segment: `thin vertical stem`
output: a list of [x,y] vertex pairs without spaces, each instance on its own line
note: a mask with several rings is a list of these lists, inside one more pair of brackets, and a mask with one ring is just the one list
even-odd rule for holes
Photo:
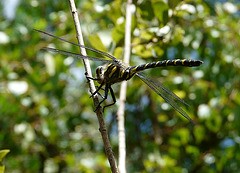
[[[126,98],[127,83],[128,82],[124,81],[121,83],[120,96],[120,101],[118,110],[117,114],[118,120],[118,128],[119,148],[119,172],[122,173],[126,173],[126,139],[124,123],[125,119],[124,118],[124,114]],[[131,38],[131,8],[132,0],[128,0],[127,2],[126,11],[126,15],[125,34],[125,39],[124,56],[124,60],[123,60],[125,64],[129,65],[130,58]]]
[[[99,108],[96,112],[98,119],[100,128],[99,129],[100,133],[101,133],[104,144],[105,150],[106,153],[110,164],[111,169],[113,173],[117,173],[118,172],[117,167],[112,149],[110,143],[107,132],[105,122],[104,124],[103,113],[102,108]],[[75,25],[77,37],[79,44],[84,45],[84,43],[80,25],[76,8],[74,1],[75,0],[69,0],[71,10]],[[83,59],[84,66],[86,71],[85,75],[91,77],[92,77],[92,74],[89,62],[89,60],[85,59]],[[91,79],[89,82],[90,92],[93,93],[96,89],[93,81]],[[94,95],[93,98],[95,108],[98,106],[99,102],[97,95]],[[86,51],[85,49],[80,47],[81,53],[82,55],[87,56]]]

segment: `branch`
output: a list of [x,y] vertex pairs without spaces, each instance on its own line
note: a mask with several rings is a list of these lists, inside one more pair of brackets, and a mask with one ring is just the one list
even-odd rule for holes
[[[113,173],[117,173],[118,172],[114,156],[110,143],[107,132],[105,122],[104,124],[103,113],[101,106],[100,108],[98,108],[96,112],[98,119],[100,128],[99,129],[100,133],[101,133],[104,144],[105,150],[106,153]],[[74,1],[75,0],[69,0],[71,10],[73,18],[75,25],[78,42],[79,44],[84,45],[84,43],[80,25],[76,8]],[[83,61],[86,73],[85,72],[86,77],[92,77],[92,74],[90,66],[89,60],[85,59],[83,59]],[[89,80],[89,82],[90,92],[93,93],[96,89],[93,80]],[[98,106],[99,102],[97,95],[94,95],[93,98],[95,108]],[[80,47],[81,53],[82,55],[87,56],[86,51],[85,49]]]
[[[119,169],[120,173],[126,173],[126,143],[125,136],[124,117],[125,104],[126,100],[127,81],[123,81],[121,84],[120,95],[120,101],[118,110],[117,114],[118,120],[118,128],[119,148]],[[130,58],[131,42],[131,8],[132,0],[128,0],[127,2],[126,13],[125,35],[125,39],[124,56],[124,63],[127,65],[129,65]]]

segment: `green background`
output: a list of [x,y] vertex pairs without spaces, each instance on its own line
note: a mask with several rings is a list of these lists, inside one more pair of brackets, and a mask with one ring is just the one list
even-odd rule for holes
[[[131,65],[138,65],[144,63],[167,59],[188,58],[201,60],[205,63],[196,68],[178,67],[159,68],[145,71],[148,75],[161,82],[191,106],[183,108],[198,125],[194,126],[183,118],[147,86],[142,81],[135,77],[128,82],[126,106],[126,122],[127,172],[238,172],[240,168],[240,138],[239,133],[240,121],[240,55],[239,51],[240,41],[239,1],[205,1],[201,0],[191,1],[174,0],[167,2],[159,0],[145,0],[139,1],[133,0],[132,30],[132,42]],[[68,1],[27,0],[20,2],[15,10],[12,6],[6,8],[7,0],[0,5],[0,149],[10,149],[10,153],[6,156],[3,163],[7,172],[111,172],[104,150],[98,124],[88,86],[81,60],[77,60],[58,54],[54,55],[40,49],[47,46],[78,53],[79,48],[45,36],[32,30],[34,28],[47,31],[76,43],[75,29],[69,6]],[[87,46],[109,52],[121,60],[123,54],[126,1],[116,0],[94,1],[84,0],[76,2],[85,42]],[[104,116],[115,156],[118,157],[118,146],[116,113],[118,104],[106,109]],[[119,98],[119,83],[113,86],[117,98]],[[101,62],[91,62],[93,71]],[[89,52],[90,56],[96,57],[96,54]],[[6,14],[15,12],[12,17]],[[104,103],[111,103],[111,98]]]

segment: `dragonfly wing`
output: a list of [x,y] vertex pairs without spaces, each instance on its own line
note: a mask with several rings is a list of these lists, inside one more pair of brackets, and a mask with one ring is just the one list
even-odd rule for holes
[[59,53],[64,55],[71,56],[77,58],[83,59],[87,59],[95,61],[99,61],[107,63],[111,63],[115,65],[117,65],[117,64],[116,62],[104,59],[92,57],[86,56],[79,54],[69,52],[56,49],[52,48],[44,47],[42,49],[52,52]]
[[[107,57],[113,60],[112,61],[111,63],[113,63],[113,64],[118,66],[123,67],[122,63],[119,61],[121,60],[119,60],[112,55],[108,53],[89,47],[86,47],[86,46],[75,43],[64,39],[53,35],[49,33],[35,29],[32,30],[34,30],[41,33],[49,36],[60,40],[66,42],[67,42],[74,45],[78,46],[97,53]],[[59,51],[58,53],[60,53]],[[96,59],[98,59],[97,57]]]
[[153,90],[159,95],[169,104],[178,112],[188,120],[194,124],[196,123],[193,121],[181,107],[176,103],[174,99],[176,99],[185,104],[188,105],[188,104],[181,99],[171,91],[165,87],[162,83],[155,81],[154,81],[150,78],[146,76],[145,75],[143,72],[140,72],[136,74],[141,80],[145,83]]
[[[143,72],[140,72],[140,74],[143,78],[148,78],[149,81],[151,81],[151,83],[155,83],[155,84],[157,87],[162,89],[166,94],[170,95],[177,100],[188,106],[190,105],[188,104],[180,98],[170,90],[161,83],[156,81],[156,80],[151,79],[151,78],[146,76]],[[142,78],[140,76],[138,77]],[[137,74],[139,74],[138,72]]]

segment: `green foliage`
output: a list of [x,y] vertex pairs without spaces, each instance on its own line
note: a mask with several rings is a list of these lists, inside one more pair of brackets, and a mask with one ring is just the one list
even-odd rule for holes
[[93,47],[94,48],[102,51],[107,52],[107,49],[106,48],[101,41],[100,37],[96,35],[91,35],[90,37],[89,35],[89,40],[91,44]]
[[11,150],[0,150],[0,173],[4,173],[5,169],[5,165],[2,164],[2,162],[4,158],[10,151]]
[[[172,0],[167,2],[162,0],[133,1],[132,32],[132,46],[131,65],[167,59],[189,58],[203,60],[204,64],[196,68],[161,68],[145,71],[148,75],[161,82],[191,106],[183,108],[198,125],[194,126],[186,121],[147,86],[136,77],[128,82],[126,113],[127,167],[128,172],[238,172],[240,168],[240,151],[239,146],[240,140],[240,120],[239,116],[240,108],[240,70],[239,3],[234,1],[190,1]],[[34,28],[47,31],[71,41],[76,42],[74,25],[67,1],[34,1],[22,1],[17,8],[15,17],[11,19],[4,16],[4,12],[0,9],[0,125],[0,148],[8,148],[12,152],[3,160],[7,172],[110,172],[98,126],[97,118],[93,110],[93,102],[89,98],[88,85],[84,76],[84,70],[81,60],[75,60],[58,54],[54,55],[41,50],[42,47],[53,47],[72,52],[79,53],[78,48],[63,42],[42,35],[32,30]],[[118,58],[122,56],[124,50],[125,18],[126,1],[119,0],[109,1],[92,1],[87,0],[76,2],[86,45],[105,51],[107,50]],[[112,146],[116,157],[118,152],[116,113],[117,105],[105,110],[105,119],[107,123]],[[114,85],[114,90],[118,99],[119,85]],[[92,61],[93,71],[101,63]],[[90,56],[99,56],[94,53],[88,52]],[[110,98],[105,104],[112,102]]]
[[153,9],[154,13],[154,16],[158,18],[157,19],[161,22],[159,23],[163,23],[163,25],[167,24],[168,20],[168,7],[166,3],[162,1],[156,0],[155,0],[151,2],[152,4]]

